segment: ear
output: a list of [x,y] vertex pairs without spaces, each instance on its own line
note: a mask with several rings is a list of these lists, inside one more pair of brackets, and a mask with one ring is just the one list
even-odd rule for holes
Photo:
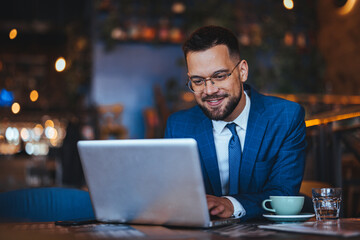
[[238,68],[240,74],[240,78],[243,83],[247,80],[248,76],[248,65],[246,61],[247,60],[242,60],[239,65]]

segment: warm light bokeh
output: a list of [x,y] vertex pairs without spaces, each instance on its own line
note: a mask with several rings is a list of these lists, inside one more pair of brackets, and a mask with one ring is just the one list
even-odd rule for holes
[[353,112],[355,113],[351,113],[339,115],[334,116],[321,119],[310,119],[305,121],[306,127],[317,126],[315,125],[326,124],[332,122],[348,119],[356,117],[360,117],[360,112]]
[[294,4],[293,0],[283,0],[284,7],[289,10],[293,9],[294,5]]
[[45,123],[45,128],[48,127],[54,127],[54,122],[53,121],[49,119],[49,121],[48,119]]
[[58,137],[58,133],[56,129],[53,127],[49,127],[51,126],[45,128],[45,136],[49,139],[56,139]]
[[344,6],[341,7],[338,12],[341,15],[345,15],[351,12],[355,5],[357,1],[358,0],[347,0],[347,1]]
[[189,92],[185,92],[182,97],[182,99],[186,102],[190,102],[194,101],[194,96],[193,94]]
[[11,40],[16,38],[17,36],[17,29],[12,29],[9,34],[9,37]]
[[63,57],[59,57],[56,61],[55,66],[56,71],[61,72],[66,68],[66,61]]
[[12,112],[15,114],[19,113],[20,111],[20,104],[16,102],[14,102],[11,107]]
[[30,96],[30,100],[33,102],[37,101],[39,96],[38,92],[36,90],[32,90],[34,91],[31,91]]
[[173,3],[172,7],[172,11],[177,14],[180,14],[185,12],[186,6],[185,7],[184,3],[180,2],[176,2],[174,3]]
[[20,135],[23,141],[26,142],[30,140],[31,136],[31,135],[28,129],[26,128],[22,128],[20,132]]

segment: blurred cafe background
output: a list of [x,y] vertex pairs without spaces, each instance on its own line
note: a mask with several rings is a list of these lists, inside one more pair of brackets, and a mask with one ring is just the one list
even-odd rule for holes
[[308,144],[303,191],[318,184],[343,188],[344,215],[348,217],[359,216],[360,212],[360,41],[360,0],[131,0],[3,0],[0,6],[0,192],[29,187],[60,186],[79,188],[86,187],[76,146],[78,139],[162,138],[167,118],[174,111],[190,107],[195,104],[193,96],[186,88],[186,69],[181,48],[181,44],[191,31],[203,25],[214,24],[228,27],[237,34],[241,48],[242,57],[248,60],[250,71],[248,82],[263,93],[278,96],[300,103],[306,109],[307,140]]

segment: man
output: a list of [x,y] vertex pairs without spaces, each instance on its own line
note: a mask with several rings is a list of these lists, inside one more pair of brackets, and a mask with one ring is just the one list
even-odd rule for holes
[[240,58],[238,42],[234,34],[225,28],[214,26],[206,26],[195,31],[184,44],[183,48],[189,76],[188,86],[193,93],[198,106],[175,113],[169,117],[165,134],[165,138],[193,138],[197,141],[201,160],[202,171],[210,214],[223,218],[232,216],[241,217],[245,220],[260,217],[264,212],[261,206],[262,201],[272,195],[297,195],[299,190],[303,175],[305,162],[305,149],[306,145],[305,136],[304,111],[302,107],[296,103],[273,97],[261,95],[248,85],[244,84],[248,76],[248,65],[246,61]]

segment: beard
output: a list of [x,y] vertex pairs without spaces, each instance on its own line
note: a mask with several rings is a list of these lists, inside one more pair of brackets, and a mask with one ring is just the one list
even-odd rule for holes
[[215,108],[210,109],[201,104],[198,104],[201,109],[206,116],[212,120],[223,120],[227,118],[234,110],[239,103],[242,96],[242,91],[239,92],[241,93],[237,96],[233,96],[231,97],[230,98],[228,94],[218,95],[214,95],[203,97],[202,100],[203,102],[209,100],[217,98],[224,97],[224,98],[228,97],[229,99],[228,103],[223,107],[222,106]]

